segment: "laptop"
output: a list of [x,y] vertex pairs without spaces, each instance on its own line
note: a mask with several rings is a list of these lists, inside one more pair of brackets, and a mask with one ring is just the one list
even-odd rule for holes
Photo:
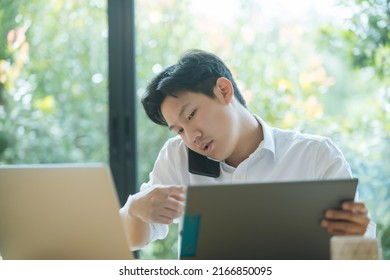
[[188,190],[183,229],[181,231],[181,240],[180,259],[198,259],[230,259],[307,260],[316,259],[314,260],[330,259],[330,235],[320,225],[320,221],[324,216],[325,209],[340,208],[341,202],[354,199],[358,181],[357,179],[348,179],[344,180],[313,181],[246,184],[189,186]]
[[0,166],[0,255],[5,259],[30,260],[30,259],[61,260],[70,259],[74,260],[87,259],[93,260],[100,259],[132,259],[133,255],[127,240],[119,213],[119,203],[109,168],[101,164],[52,164],[48,165],[30,165]]

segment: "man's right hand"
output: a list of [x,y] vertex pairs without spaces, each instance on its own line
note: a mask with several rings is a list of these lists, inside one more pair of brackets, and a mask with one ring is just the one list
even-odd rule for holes
[[153,188],[153,190],[144,192],[141,191],[132,197],[133,201],[129,210],[129,215],[138,218],[147,223],[171,224],[175,218],[179,218],[183,215],[186,189],[184,186],[165,186],[161,185]]

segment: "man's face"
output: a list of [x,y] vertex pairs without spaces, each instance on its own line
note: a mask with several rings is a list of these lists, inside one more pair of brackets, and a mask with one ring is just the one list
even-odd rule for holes
[[211,98],[201,93],[185,92],[178,94],[178,97],[167,96],[161,106],[161,111],[168,125],[169,129],[179,134],[187,147],[198,153],[212,158],[216,160],[226,160],[233,152],[235,148],[237,136],[234,127],[234,116],[230,97],[228,100],[224,95],[217,93],[215,89],[216,98]]

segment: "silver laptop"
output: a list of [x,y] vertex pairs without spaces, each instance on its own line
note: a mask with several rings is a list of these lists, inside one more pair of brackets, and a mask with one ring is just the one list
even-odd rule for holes
[[188,187],[187,200],[183,228],[181,232],[182,237],[180,259],[267,259],[271,260],[282,259],[330,259],[330,236],[320,225],[320,221],[324,216],[325,210],[332,208],[339,208],[342,201],[354,200],[358,180],[354,179],[344,180],[289,182],[235,185],[222,185],[192,186]]
[[133,255],[127,241],[119,214],[119,203],[109,168],[99,164],[79,164],[61,165],[46,165],[0,166],[0,254],[3,259],[17,259],[21,260],[34,259],[56,259],[60,260],[69,259],[132,259]]

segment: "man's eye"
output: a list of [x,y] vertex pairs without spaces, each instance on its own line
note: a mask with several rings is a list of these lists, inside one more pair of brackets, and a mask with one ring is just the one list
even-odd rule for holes
[[178,130],[177,133],[178,135],[179,133],[179,135],[183,133],[184,129],[182,128]]
[[193,111],[192,111],[188,118],[188,120],[190,120],[195,116],[196,110],[195,110]]

